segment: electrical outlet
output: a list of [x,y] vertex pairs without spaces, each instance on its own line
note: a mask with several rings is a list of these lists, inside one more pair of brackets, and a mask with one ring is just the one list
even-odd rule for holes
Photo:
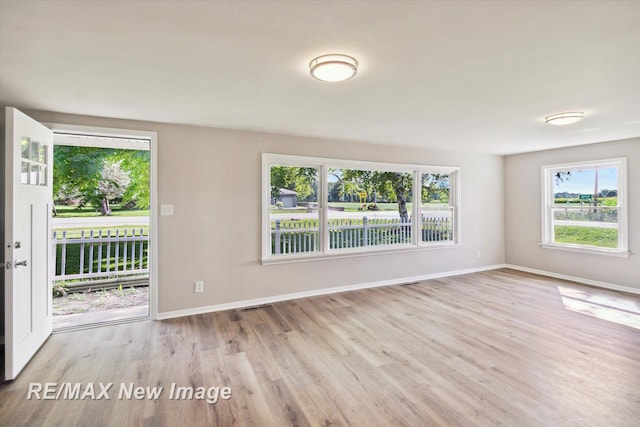
[[477,252],[477,258],[480,259],[481,257],[481,252],[479,249]]
[[195,283],[195,287],[194,292],[199,293],[204,292],[204,282],[202,281],[196,281]]

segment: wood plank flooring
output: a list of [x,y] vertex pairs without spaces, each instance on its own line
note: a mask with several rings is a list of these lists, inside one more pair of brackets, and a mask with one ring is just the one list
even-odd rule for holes
[[[0,424],[4,426],[87,426],[334,426],[638,426],[640,422],[640,298],[506,269],[421,282],[417,284],[377,288],[283,302],[249,311],[234,310],[161,321],[147,321],[53,335],[16,381],[0,385]],[[89,383],[113,384],[108,400],[27,400],[30,383]],[[183,387],[231,387],[232,397],[210,405],[204,400],[170,400],[171,384]],[[159,399],[117,399],[120,388],[132,384],[136,387],[164,387]]]

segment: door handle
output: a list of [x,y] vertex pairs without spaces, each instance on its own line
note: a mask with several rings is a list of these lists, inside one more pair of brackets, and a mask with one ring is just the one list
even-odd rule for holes
[[27,260],[20,261],[16,260],[14,263],[14,268],[18,268],[20,266],[25,266],[25,268],[28,264]]

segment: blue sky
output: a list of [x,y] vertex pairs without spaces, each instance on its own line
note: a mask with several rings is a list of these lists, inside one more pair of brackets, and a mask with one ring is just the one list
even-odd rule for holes
[[[586,194],[593,194],[595,182],[595,169],[580,170],[572,171],[570,176],[562,182],[558,182],[554,179],[554,193],[564,192]],[[598,171],[598,192],[603,189],[614,190],[618,190],[616,168],[600,168]]]

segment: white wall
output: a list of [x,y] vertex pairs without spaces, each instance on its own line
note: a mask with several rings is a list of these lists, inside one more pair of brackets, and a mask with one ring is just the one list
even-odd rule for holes
[[[640,139],[624,140],[508,156],[504,160],[505,194],[505,239],[506,263],[585,279],[592,281],[640,289],[640,261],[637,256],[640,252]],[[570,252],[543,248],[539,246],[541,239],[541,165],[614,158],[627,157],[628,177],[629,249],[631,254],[627,259],[601,255]]]
[[[498,156],[403,148],[369,144],[187,126],[66,115],[31,111],[30,115],[40,121],[152,131],[158,132],[158,203],[174,204],[175,216],[159,218],[159,296],[158,309],[159,313],[315,290],[476,268],[504,263],[503,188],[503,158]],[[263,266],[260,262],[261,246],[261,156],[262,152],[375,161],[412,163],[461,167],[462,201],[462,246],[457,248]],[[205,293],[193,293],[194,280],[205,280]]]

